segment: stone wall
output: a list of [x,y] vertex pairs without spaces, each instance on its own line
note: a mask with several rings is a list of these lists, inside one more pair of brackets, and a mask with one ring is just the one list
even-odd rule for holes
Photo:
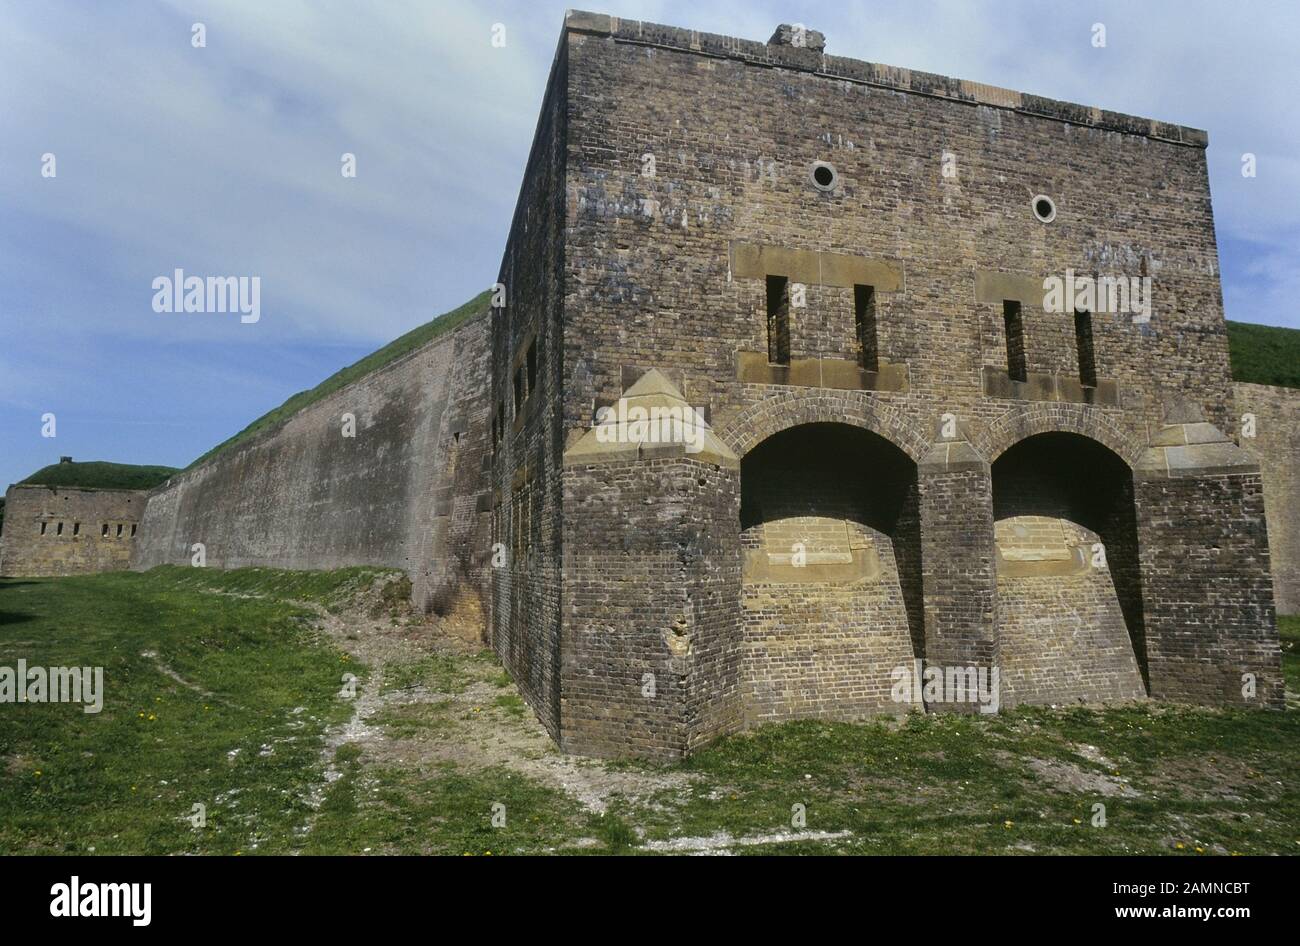
[[[1136,442],[1165,423],[1168,402],[1186,400],[1221,430],[1235,426],[1203,133],[1160,134],[1153,124],[1022,96],[964,93],[966,83],[791,49],[615,18],[573,14],[567,39],[569,99],[565,426],[590,426],[594,407],[618,397],[630,371],[668,370],[688,401],[706,409],[721,434],[763,400],[789,393],[864,393],[931,437],[942,413],[951,413],[973,435],[1032,404],[1079,406]],[[1098,387],[1081,388],[1073,318],[1043,311],[1042,278],[1068,271],[1151,278],[1154,303],[1149,323],[1118,314],[1092,318]],[[767,275],[804,285],[803,305],[790,301],[790,366],[767,364]],[[1008,369],[1003,303],[1021,304],[1029,380],[1021,390],[1001,383]],[[861,371],[854,285],[872,285],[879,370]],[[1029,197],[1042,192],[1056,201],[1051,224],[1036,219]],[[834,165],[837,183],[822,190],[810,178],[817,161]]]
[[998,552],[998,596],[1000,624],[1002,705],[1139,700],[1147,694],[1108,562],[1093,553],[1102,536],[1068,520],[1037,516],[1003,518],[994,525]]
[[1212,705],[1231,704],[1282,708],[1284,691],[1264,514],[1263,484],[1257,469],[1243,462],[1238,469],[1205,467],[1168,473],[1141,471],[1137,486],[1146,659],[1151,697]]
[[563,304],[565,134],[568,98],[565,46],[561,43],[545,95],[498,278],[506,292],[505,305],[493,310],[490,345],[490,408],[494,421],[490,466],[493,541],[501,553],[491,571],[491,643],[526,698],[554,739],[561,740],[561,564],[563,523],[561,516],[563,429],[560,422],[561,367],[564,361]]
[[143,539],[137,533],[148,495],[143,491],[21,485],[13,485],[6,492],[4,532],[0,546],[0,576],[56,576],[128,569],[134,546]]
[[[1229,685],[1249,663],[1264,680],[1262,705],[1279,705],[1276,639],[1252,470],[1224,444],[1173,445],[1185,424],[1230,431],[1236,427],[1202,132],[936,76],[826,56],[818,42],[796,48],[787,29],[766,44],[575,11],[567,17],[531,163],[551,182],[562,165],[565,215],[557,227],[549,186],[522,194],[511,248],[542,232],[562,245],[521,274],[509,249],[502,277],[520,299],[560,282],[563,311],[545,316],[562,330],[559,438],[564,447],[559,727],[568,748],[674,754],[691,744],[690,700],[702,646],[732,655],[739,639],[726,614],[749,595],[741,566],[767,535],[739,535],[728,503],[701,496],[685,511],[642,453],[590,464],[580,448],[600,425],[598,413],[656,370],[703,416],[738,460],[792,426],[836,423],[876,433],[916,464],[916,478],[897,510],[889,628],[907,622],[912,652],[934,665],[990,667],[1013,661],[1045,592],[1001,581],[996,559],[994,461],[1022,441],[1050,432],[1088,442],[1104,455],[1113,501],[1086,520],[1111,553],[1108,582],[1055,587],[1060,612],[1046,650],[1056,661],[1019,681],[1019,693],[1033,699],[1141,696],[1147,633],[1153,637],[1151,693],[1200,702],[1241,701]],[[838,669],[820,632],[839,623],[834,598],[855,588],[775,591],[760,600],[783,642],[807,652],[776,685],[805,695],[773,713],[842,714],[856,697],[815,692],[819,685],[859,676],[860,693],[880,691],[860,651]],[[1150,312],[1054,313],[1044,307],[1044,278],[1071,273],[1150,280]],[[700,612],[679,590],[692,579],[677,523],[689,515],[720,611],[708,635],[693,629],[688,650],[667,631]],[[711,683],[725,719],[764,717],[742,634],[739,689],[728,670]],[[515,589],[500,599],[503,632],[550,641],[530,593]],[[512,320],[494,355],[501,388],[529,346],[526,325]],[[635,670],[672,674],[667,702],[637,703]],[[1071,629],[1102,616],[1106,641],[1070,641]],[[1196,588],[1166,571],[1175,554],[1196,563]],[[723,477],[722,497],[734,489],[725,462],[696,480]],[[522,468],[509,459],[495,476],[501,490]],[[1030,195],[1049,195],[1054,212],[1042,220]],[[878,644],[879,623],[856,628],[862,642]],[[1222,520],[1227,536],[1197,528],[1201,518]],[[1062,468],[1064,475],[1088,483],[1088,468]],[[884,574],[883,540],[869,536]],[[1194,613],[1208,604],[1217,628]]]
[[[1241,446],[1254,458],[1261,468],[1271,558],[1277,609],[1280,614],[1300,614],[1300,390],[1272,386],[1238,383],[1233,386],[1238,419],[1236,428]],[[1254,414],[1254,437],[1246,436],[1243,427],[1245,414]]]
[[[305,569],[324,569],[363,564],[401,568],[412,578],[416,604],[443,612],[464,609],[471,621],[483,608],[477,597],[488,552],[484,467],[489,434],[487,403],[487,315],[481,315],[302,410],[280,424],[177,475],[149,495],[132,564],[138,570],[161,564],[191,564],[193,544],[202,543],[208,567],[262,566]],[[355,436],[344,436],[347,413],[355,417]],[[461,602],[462,591],[476,597]]]
[[[673,757],[751,722],[800,716],[850,716],[890,708],[893,670],[914,658],[945,668],[1007,669],[1012,702],[1141,697],[1281,706],[1282,692],[1259,467],[1226,437],[1240,421],[1229,371],[1202,131],[823,54],[820,42],[794,47],[791,28],[765,44],[571,11],[560,39],[498,277],[504,293],[494,310],[164,485],[150,496],[134,567],[189,560],[192,543],[205,543],[208,564],[324,568],[363,563],[406,568],[425,606],[457,612],[483,579],[490,641],[541,721],[566,751]],[[1152,279],[1150,320],[1100,312],[1085,321],[1043,310],[1043,278],[1072,272]],[[1095,537],[1109,554],[1105,571],[1039,574],[1005,533],[1022,516],[1066,520],[1076,549]],[[701,443],[660,442],[602,411],[628,405],[689,411],[703,423]],[[796,579],[781,547],[799,538],[816,558]],[[1033,194],[1056,202],[1052,220],[1034,215]],[[343,413],[356,414],[357,438],[340,436]],[[1241,690],[1245,674],[1259,679],[1258,698]],[[935,703],[928,710],[975,711],[975,706]]]
[[803,425],[771,438],[747,455],[742,470],[741,544],[744,556],[743,581],[744,632],[742,657],[743,701],[747,723],[805,717],[852,719],[876,712],[901,712],[913,707],[912,701],[894,702],[892,690],[893,672],[918,658],[895,547],[901,509],[915,482],[915,466],[883,440],[852,428],[832,425]]

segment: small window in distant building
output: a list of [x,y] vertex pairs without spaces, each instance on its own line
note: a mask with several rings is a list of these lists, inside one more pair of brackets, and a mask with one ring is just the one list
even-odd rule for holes
[[80,523],[75,521],[72,534],[75,536],[79,536],[80,527]]
[[123,524],[118,524],[116,528],[116,537],[121,538],[123,531]]
[[109,530],[109,524],[105,523],[102,526],[101,537],[107,537]]
[[43,521],[40,524],[40,535],[44,536],[47,531],[47,523]]
[[137,525],[132,523],[130,534],[133,539],[136,535],[137,531]]
[[62,522],[57,522],[56,535],[61,536],[63,533],[63,529],[64,523]]

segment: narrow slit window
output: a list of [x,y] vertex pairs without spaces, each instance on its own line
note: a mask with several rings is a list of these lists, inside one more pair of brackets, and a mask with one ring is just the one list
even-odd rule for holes
[[137,525],[132,523],[131,528],[130,535],[133,539],[137,533]]
[[1095,352],[1091,314],[1087,311],[1077,310],[1074,315],[1080,382],[1086,387],[1097,387]]
[[63,533],[63,529],[64,523],[58,521],[56,529],[56,535],[61,536]]
[[522,546],[523,498],[522,492],[520,491],[515,494],[512,511],[512,520],[513,531],[512,551],[514,555],[514,564],[518,564],[519,554]]
[[116,527],[116,537],[121,538],[123,531],[123,525],[119,523]]
[[766,276],[766,296],[769,362],[778,365],[789,365],[791,341],[790,336],[790,304],[788,278],[783,276]]
[[80,523],[75,521],[72,534],[75,536],[79,536],[80,530]]
[[47,529],[47,523],[43,521],[40,524],[40,535],[46,535]]
[[1027,380],[1027,364],[1024,325],[1020,301],[1006,300],[1003,305],[1004,323],[1006,338],[1008,373],[1011,379],[1023,382]]
[[109,530],[109,525],[106,523],[102,525],[101,537],[107,537]]
[[879,367],[879,358],[876,302],[874,286],[854,285],[855,320],[860,366],[868,371],[877,371]]

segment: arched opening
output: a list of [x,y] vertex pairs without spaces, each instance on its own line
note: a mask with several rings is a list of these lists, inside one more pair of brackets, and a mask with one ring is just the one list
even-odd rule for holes
[[1132,475],[1125,461],[1097,442],[1073,433],[1048,432],[1028,437],[1006,450],[992,465],[1002,686],[1005,703],[1065,703],[1136,699],[1146,695],[1141,591]]
[[746,719],[752,721],[808,717],[849,718],[910,708],[891,699],[895,670],[922,656],[922,601],[916,464],[888,440],[855,426],[810,422],[771,435],[743,457],[741,473],[741,529],[744,629],[741,665]]

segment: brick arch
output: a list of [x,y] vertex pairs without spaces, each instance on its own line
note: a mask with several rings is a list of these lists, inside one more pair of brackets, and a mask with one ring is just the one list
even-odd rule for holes
[[718,433],[738,457],[742,457],[769,437],[786,429],[808,423],[839,423],[864,429],[887,440],[917,463],[924,457],[930,446],[929,438],[897,408],[880,402],[865,392],[843,391],[832,395],[785,392],[765,399],[746,408]]
[[1090,405],[1051,403],[1012,408],[997,418],[973,438],[973,445],[990,464],[1008,449],[1026,438],[1043,433],[1056,432],[1073,433],[1096,441],[1116,454],[1132,469],[1136,464],[1145,446],[1119,427],[1106,412]]

